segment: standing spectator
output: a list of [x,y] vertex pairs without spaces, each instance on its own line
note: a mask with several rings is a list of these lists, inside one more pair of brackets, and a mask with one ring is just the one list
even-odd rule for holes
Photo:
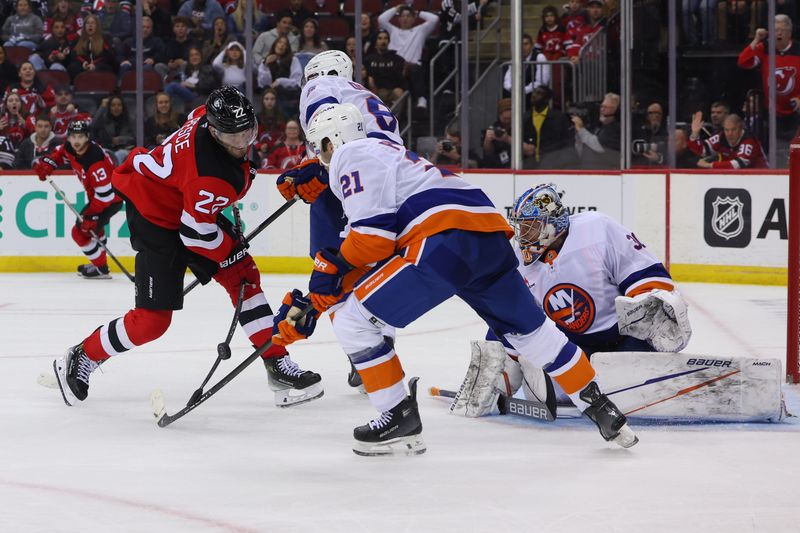
[[699,157],[696,155],[688,148],[689,136],[684,128],[677,128],[675,132],[676,160],[676,168],[683,169],[692,169],[697,168],[697,164]]
[[0,169],[9,170],[15,168],[16,149],[8,138],[0,134]]
[[31,6],[29,0],[17,0],[16,9],[16,13],[8,17],[2,27],[2,35],[0,36],[5,46],[23,46],[35,51],[38,44],[42,41],[43,31],[43,19],[31,12]]
[[[800,43],[795,43],[792,39],[792,22],[787,15],[776,15],[775,22],[776,55],[775,59],[776,101],[775,106],[778,149],[781,153],[779,160],[783,161],[788,150],[788,145],[800,126],[800,55]],[[766,48],[767,29],[758,28],[752,41],[738,56],[738,66],[747,70],[760,66],[762,78],[764,95],[769,95],[769,70],[768,52]],[[766,96],[764,99],[765,109],[769,109],[771,104]]]
[[239,90],[243,91],[247,78],[253,74],[247,71],[245,66],[246,58],[244,47],[236,41],[231,41],[213,60],[212,65],[221,76],[223,85],[230,85],[235,87]]
[[588,23],[588,19],[583,4],[583,0],[570,0],[565,6],[565,10],[560,22],[565,28],[569,36],[573,36],[579,34],[581,27]]
[[712,103],[710,109],[710,120],[711,128],[710,130],[704,127],[701,132],[701,138],[706,139],[715,134],[722,133],[724,120],[730,113],[730,105],[723,101],[717,101]]
[[0,135],[8,139],[16,149],[24,138],[32,133],[27,125],[21,99],[16,89],[11,89],[5,96],[2,108],[0,111]]
[[[441,29],[441,40],[449,40],[454,37],[460,41],[461,23],[461,0],[442,0],[440,13],[439,14]],[[468,26],[470,30],[477,28],[478,23],[485,14],[486,7],[488,0],[474,0],[468,3]]]
[[544,55],[547,60],[556,60],[566,55],[566,51],[572,44],[571,39],[565,27],[559,23],[558,13],[555,7],[548,5],[542,9],[542,26],[539,30],[535,46],[536,51]]
[[[682,0],[682,27],[687,46],[695,46],[699,44],[706,46],[716,41],[717,25],[717,8],[718,0]],[[698,33],[697,26],[699,22],[701,30]]]
[[586,169],[618,169],[620,165],[620,153],[621,131],[617,115],[620,103],[620,96],[614,93],[607,93],[604,98],[599,108],[599,128],[593,133],[589,132],[585,127],[582,119],[578,116],[573,115],[571,119],[575,127],[576,147],[581,157],[582,167]]
[[63,20],[54,20],[50,26],[51,32],[49,36],[38,46],[36,53],[32,54],[28,59],[34,66],[37,71],[48,70],[59,70],[66,71],[69,60],[72,43],[68,38],[66,26]]
[[[237,1],[235,10],[227,19],[228,31],[233,37],[241,42],[245,42],[245,27],[246,1]],[[253,36],[254,42],[259,33],[267,28],[267,15],[257,7],[258,2],[253,1],[252,6]]]
[[273,88],[269,87],[262,92],[262,108],[258,115],[258,132],[255,144],[255,147],[262,161],[266,159],[269,153],[278,142],[283,134],[287,120],[277,104],[277,93]]
[[[423,10],[418,13],[424,22],[416,26],[416,15],[413,9],[407,5],[402,5],[398,8],[391,7],[379,16],[379,26],[390,33],[390,47],[398,53],[406,62],[406,77],[410,84],[412,93],[417,99],[416,107],[427,110],[427,105],[424,68],[421,62],[422,54],[426,39],[436,30],[439,20],[435,14]],[[396,14],[399,18],[398,26],[394,25],[391,21]]]
[[52,130],[51,123],[47,115],[43,113],[36,118],[35,125],[35,132],[23,140],[20,144],[17,151],[15,163],[15,169],[32,169],[33,161],[53,150],[59,139]]
[[185,64],[188,57],[188,51],[191,46],[198,46],[202,51],[202,44],[190,36],[190,30],[192,23],[190,19],[183,17],[176,17],[173,21],[173,37],[165,43],[167,65],[169,74],[177,73]]
[[374,26],[371,15],[370,13],[362,12],[360,21],[362,32],[362,51],[364,55],[368,54],[374,46],[375,40],[377,36],[377,30]]
[[289,45],[289,40],[285,37],[279,37],[273,44],[269,54],[259,66],[258,75],[258,87],[272,87],[278,93],[278,105],[286,116],[294,116],[297,112],[299,106],[300,86],[303,72],[298,59],[294,55]]
[[279,20],[288,15],[292,19],[290,28],[293,33],[299,34],[303,25],[304,21],[310,18],[316,18],[314,14],[303,7],[303,0],[289,0],[289,7],[279,12],[277,16]]
[[[560,169],[571,168],[574,164],[576,157],[573,139],[570,129],[570,123],[565,114],[550,105],[554,94],[548,86],[537,86],[531,95],[532,113],[526,116],[523,128],[523,157],[530,157],[529,161],[535,168],[544,169]],[[504,140],[510,144],[511,140],[509,136]]]
[[402,96],[406,88],[406,82],[404,76],[405,61],[397,52],[389,48],[390,36],[386,30],[380,30],[376,37],[374,51],[365,57],[364,62],[368,75],[368,87],[389,107]]
[[[483,134],[482,146],[483,150],[483,158],[480,165],[484,168],[510,168],[511,156],[512,110],[512,103],[510,98],[504,98],[497,102],[497,119],[494,124],[485,130]],[[530,147],[526,147],[527,151],[530,151]]]
[[585,46],[598,31],[605,27],[606,23],[604,16],[604,2],[601,0],[590,0],[587,4],[587,12],[588,16],[587,23],[579,27],[576,33],[571,34],[572,45],[566,50],[573,62],[578,62],[581,49]]
[[228,34],[228,28],[224,18],[219,17],[214,20],[212,32],[209,38],[203,42],[203,58],[205,62],[211,64],[214,58],[227,47],[228,44],[235,39]]
[[319,22],[314,18],[310,18],[303,21],[302,30],[300,36],[300,45],[297,52],[315,55],[321,52],[328,50],[327,44],[321,40],[319,33]]
[[666,130],[663,108],[659,102],[654,102],[647,106],[645,119],[638,129],[634,136],[632,154],[633,152],[632,164],[637,165],[659,165],[663,164],[666,153],[666,143],[668,134]]
[[8,86],[16,83],[19,81],[18,70],[6,56],[5,48],[0,44],[0,95],[4,95]]
[[81,36],[71,50],[70,62],[67,69],[72,79],[82,72],[115,71],[115,60],[110,44],[100,31],[99,19],[96,15],[90,14],[85,17]]
[[286,122],[283,138],[273,149],[269,155],[262,168],[277,169],[288,169],[297,166],[304,158],[306,154],[306,147],[299,121],[292,119]]
[[8,86],[6,93],[13,89],[17,92],[22,101],[23,110],[25,115],[33,114],[35,115],[53,105],[55,98],[55,94],[53,88],[49,85],[45,86],[36,76],[36,72],[32,63],[27,61],[20,64],[17,74],[19,81]]
[[[701,112],[696,112],[692,119],[691,132],[688,148],[702,158],[697,161],[697,167],[709,169],[719,169],[768,168],[763,149],[757,139],[746,134],[743,121],[739,115],[733,114],[728,115],[723,124],[723,134],[717,134],[704,141],[699,138],[703,120]],[[717,159],[711,162],[707,159]]]
[[276,27],[259,35],[254,44],[252,49],[254,63],[258,64],[262,63],[271,50],[275,42],[279,37],[283,37],[287,38],[292,51],[295,52],[299,49],[299,37],[291,32],[292,26],[292,17],[286,13],[278,17]]
[[[533,92],[536,87],[541,85],[550,86],[551,66],[544,64],[531,64],[523,67],[524,69],[523,77],[525,98],[527,100]],[[537,61],[546,61],[544,54],[536,52],[532,36],[528,34],[523,34],[522,41],[522,51],[523,63]],[[512,78],[511,65],[506,70],[503,83],[504,97],[510,97]]]
[[177,15],[191,20],[194,27],[199,28],[206,32],[210,32],[213,26],[214,20],[219,17],[225,19],[225,12],[216,0],[186,0],[179,9]]
[[71,8],[68,0],[56,0],[53,11],[50,14],[44,21],[43,26],[43,37],[46,39],[52,35],[54,23],[61,21],[64,25],[65,31],[65,35],[68,40],[74,40],[78,38],[80,29],[83,21],[79,20],[73,12]]
[[72,89],[67,85],[58,86],[55,92],[55,105],[49,109],[49,118],[54,134],[60,137],[65,137],[67,130],[69,124],[74,121],[85,121],[87,124],[91,122],[91,115],[80,111],[73,102],[73,96]]
[[96,11],[100,20],[100,29],[101,33],[109,38],[115,46],[133,35],[134,23],[131,13],[131,6],[130,2],[121,2],[118,0],[107,0],[103,8]]
[[160,92],[155,95],[154,104],[154,113],[144,122],[144,145],[149,149],[161,144],[169,135],[178,130],[185,118],[181,116],[173,109],[170,96],[164,92]]
[[153,23],[153,34],[161,39],[165,42],[172,37],[172,18],[169,12],[162,9],[159,5],[158,0],[145,0],[143,4],[143,15],[150,17]]
[[[167,74],[166,59],[166,52],[165,45],[161,39],[153,34],[153,21],[147,16],[142,16],[142,30],[143,58],[144,70],[157,70],[163,76]],[[121,53],[118,58],[120,76],[131,70],[135,70],[134,66],[136,59],[136,37],[130,37],[121,45]]]
[[124,101],[120,96],[116,95],[104,99],[95,114],[91,127],[93,136],[101,146],[112,152],[117,163],[121,165],[135,144],[135,135],[132,121]]
[[174,79],[166,85],[165,90],[170,96],[178,98],[191,105],[197,99],[208,95],[221,85],[221,76],[212,65],[204,63],[200,48],[196,46],[189,46],[188,51],[188,60],[175,75]]

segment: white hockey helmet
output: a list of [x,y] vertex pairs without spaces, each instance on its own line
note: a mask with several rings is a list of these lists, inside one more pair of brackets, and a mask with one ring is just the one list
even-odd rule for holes
[[333,145],[334,151],[346,143],[366,137],[362,114],[354,104],[344,103],[346,104],[336,104],[324,107],[317,111],[306,129],[306,140],[323,165],[327,168],[331,159],[322,155],[325,148],[324,143],[326,139]]
[[309,60],[304,70],[304,81],[306,82],[319,76],[328,75],[335,75],[346,79],[349,81],[353,79],[353,66],[349,56],[343,52],[338,50],[329,50],[317,54]]

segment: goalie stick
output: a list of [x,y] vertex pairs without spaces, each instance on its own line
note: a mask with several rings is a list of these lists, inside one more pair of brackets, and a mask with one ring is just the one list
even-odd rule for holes
[[[163,394],[161,390],[156,390],[151,393],[150,398],[151,406],[158,425],[160,427],[166,427],[190,412],[207,400],[231,381],[272,346],[272,339],[262,345],[212,387],[182,409],[173,415],[167,413]],[[312,304],[308,304],[294,319],[299,320],[314,309]]]
[[[498,406],[501,414],[510,414],[545,422],[551,422],[555,420],[555,413],[543,402],[513,398],[501,395],[498,399]],[[455,398],[457,393],[453,391],[436,387],[429,387],[429,393],[431,397]]]

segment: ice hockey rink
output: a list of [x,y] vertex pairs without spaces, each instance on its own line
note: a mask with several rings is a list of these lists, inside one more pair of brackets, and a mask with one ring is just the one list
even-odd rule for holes
[[[274,406],[263,366],[258,361],[206,403],[165,429],[156,426],[147,397],[153,389],[162,388],[171,414],[180,409],[208,371],[230,322],[233,310],[222,289],[214,284],[192,291],[165,337],[108,363],[93,374],[89,399],[78,407],[65,407],[58,391],[38,386],[37,374],[50,371],[52,359],[101,324],[122,314],[133,302],[133,286],[118,273],[112,281],[87,281],[70,274],[1,274],[0,279],[0,353],[2,441],[0,448],[0,531],[169,532],[229,531],[234,532],[608,532],[800,532],[797,489],[800,470],[800,418],[777,424],[634,424],[641,442],[628,451],[604,442],[588,419],[539,423],[508,415],[474,420],[449,415],[446,401],[426,396],[427,387],[457,388],[469,362],[469,340],[484,336],[484,327],[465,305],[453,298],[399,334],[397,345],[407,376],[420,376],[420,406],[428,452],[418,457],[363,458],[351,453],[352,428],[376,416],[365,397],[347,387],[347,358],[337,346],[328,320],[322,320],[313,338],[293,347],[293,359],[322,374],[326,393],[320,400],[285,410]],[[687,353],[785,358],[786,287],[695,284],[680,285],[689,303],[694,334]],[[305,276],[264,275],[264,288],[272,303],[293,286],[305,287]],[[252,350],[239,331],[232,342],[233,357],[217,371],[221,377]],[[785,387],[789,412],[800,413],[797,387]]]

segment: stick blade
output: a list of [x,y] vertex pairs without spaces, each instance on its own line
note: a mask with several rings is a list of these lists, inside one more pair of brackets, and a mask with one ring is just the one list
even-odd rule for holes
[[153,414],[159,427],[164,427],[163,422],[167,417],[165,402],[163,392],[160,390],[154,390],[150,395],[150,402]]

